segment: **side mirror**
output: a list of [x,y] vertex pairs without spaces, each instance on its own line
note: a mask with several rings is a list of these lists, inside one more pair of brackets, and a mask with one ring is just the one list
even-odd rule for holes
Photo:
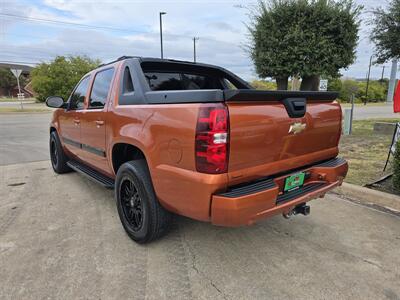
[[46,104],[48,107],[55,108],[62,108],[66,107],[66,105],[62,97],[56,96],[51,96],[46,99]]

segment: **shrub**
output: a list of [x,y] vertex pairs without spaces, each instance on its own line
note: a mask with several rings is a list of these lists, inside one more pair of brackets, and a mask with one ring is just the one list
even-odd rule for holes
[[262,80],[253,80],[251,83],[251,84],[255,89],[262,90],[276,90],[277,88],[277,86],[275,82],[270,82]]

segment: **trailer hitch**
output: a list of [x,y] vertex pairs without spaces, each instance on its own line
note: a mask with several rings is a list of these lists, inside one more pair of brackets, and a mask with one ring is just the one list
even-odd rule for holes
[[306,216],[310,214],[310,206],[305,203],[302,203],[295,206],[295,207],[288,212],[287,213],[283,213],[283,217],[287,219],[289,219],[291,216],[299,214],[302,214]]

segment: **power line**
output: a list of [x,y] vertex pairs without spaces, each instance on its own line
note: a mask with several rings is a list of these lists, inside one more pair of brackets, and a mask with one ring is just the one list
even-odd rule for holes
[[[90,55],[88,51],[75,50],[54,52],[46,48],[25,45],[30,48],[25,50],[30,52],[25,54],[23,49],[19,48],[13,49],[14,46],[4,45],[3,50],[8,49],[8,51],[0,51],[0,55],[3,55],[11,57],[15,57],[16,55],[24,57],[25,56],[31,59],[36,55],[35,59],[44,60],[48,59],[53,56],[74,54],[85,55]],[[14,18],[21,22],[37,22],[68,26],[73,26],[95,30],[109,30],[134,33],[147,34],[157,34],[153,32],[140,31],[123,28],[111,27],[94,25],[90,25],[49,19],[29,17],[25,16],[7,13],[0,13],[0,17]],[[4,38],[6,35],[13,36],[18,36],[30,38],[37,38],[38,40],[43,39],[43,42],[53,42],[57,43],[62,42],[62,39],[58,39],[28,35],[9,33],[3,33]],[[101,50],[97,49],[96,52],[101,52],[105,55],[113,55],[113,53],[117,54],[113,46],[109,50],[103,48],[108,48],[109,44],[94,41],[90,41],[91,45],[102,45]],[[202,40],[217,43],[222,43],[227,45],[238,46],[237,44],[218,40],[210,37],[202,37]],[[189,39],[193,38],[187,35],[165,33],[171,38],[185,38]],[[82,41],[68,39],[67,43],[82,43]],[[117,37],[121,39],[123,40],[123,37]]]
[[[50,23],[64,25],[81,27],[95,30],[98,29],[110,30],[117,31],[134,33],[145,34],[158,34],[154,32],[144,31],[132,30],[124,28],[111,27],[92,25],[83,24],[70,22],[60,21],[50,19],[38,18],[28,17],[19,15],[4,13],[0,13],[0,16],[16,18],[21,20],[41,22],[45,22]],[[188,38],[192,39],[192,36],[188,35],[179,34],[163,32],[164,35],[172,37]],[[221,43],[233,45],[237,45],[237,44],[225,41],[220,41],[216,39],[208,37],[200,37],[204,40]]]
[[39,18],[29,17],[18,15],[6,13],[0,13],[0,16],[15,18],[23,20],[41,22],[51,23],[56,24],[82,27],[92,29],[101,29],[115,31],[128,32],[145,33],[149,33],[149,32],[133,30],[128,29],[124,28],[111,27],[103,26],[90,25],[86,24],[76,23],[49,19]]
[[[115,45],[110,44],[103,41],[96,41],[90,40],[89,42],[86,38],[86,40],[74,40],[69,38],[67,39],[59,36],[54,38],[53,37],[49,38],[44,36],[30,35],[23,34],[9,33],[5,33],[4,36],[15,37],[27,38],[28,39],[37,40],[37,44],[43,42],[50,43],[54,43],[61,44],[59,43],[72,44],[70,43],[76,44],[89,43],[91,47],[92,46],[97,45],[102,46],[102,48],[115,48]],[[132,42],[131,41],[123,37],[118,37],[118,41],[122,43]],[[30,48],[33,46],[25,44],[22,46],[25,46]],[[21,44],[15,44],[16,47],[20,45]]]
[[0,60],[0,63],[4,63],[19,64],[30,64],[35,65],[40,63],[38,62],[30,62],[18,61],[4,60]]

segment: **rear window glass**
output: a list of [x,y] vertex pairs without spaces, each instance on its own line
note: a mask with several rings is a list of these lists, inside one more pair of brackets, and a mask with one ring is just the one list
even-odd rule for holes
[[114,72],[114,68],[110,68],[99,72],[96,75],[90,97],[90,108],[100,108],[104,107],[109,91]]
[[212,89],[223,89],[220,78],[212,76],[174,72],[145,72],[145,76],[148,82],[150,87],[152,91],[175,90],[189,90]]
[[172,61],[166,61],[154,59],[143,59],[140,65],[151,90],[156,91],[179,90],[193,90],[216,89],[224,90],[227,89],[247,89],[251,87],[243,80],[236,76],[232,73],[221,68],[209,65],[186,62]]
[[150,73],[145,73],[145,75],[150,87],[153,91],[164,90],[182,90],[183,88],[180,76],[180,74],[174,73],[166,73],[148,72]]

